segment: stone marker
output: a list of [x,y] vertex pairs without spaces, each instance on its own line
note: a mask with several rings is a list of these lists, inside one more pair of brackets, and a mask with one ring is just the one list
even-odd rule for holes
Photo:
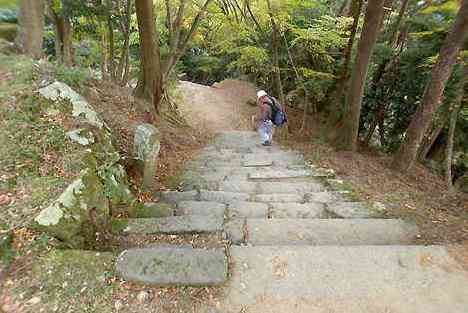
[[160,149],[160,145],[161,135],[157,128],[150,124],[141,124],[136,127],[134,139],[134,156],[137,161],[142,172],[143,179],[142,186],[143,189],[149,189],[153,186],[153,182],[157,168],[157,162]]
[[214,250],[193,249],[172,247],[162,247],[160,248],[150,248],[130,249],[123,252],[118,258],[116,264],[117,273],[124,279],[128,281],[158,286],[209,286],[222,284],[227,280],[228,268],[227,258],[224,251]]

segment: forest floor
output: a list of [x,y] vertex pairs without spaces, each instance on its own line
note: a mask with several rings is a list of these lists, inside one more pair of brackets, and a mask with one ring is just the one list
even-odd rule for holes
[[[455,257],[468,263],[468,195],[459,193],[448,194],[440,177],[421,166],[410,173],[396,173],[388,167],[389,157],[372,150],[349,153],[337,152],[321,140],[318,134],[319,121],[311,117],[307,129],[301,131],[299,126],[302,118],[301,111],[288,108],[290,134],[278,133],[280,143],[303,153],[312,163],[333,169],[344,182],[342,187],[351,191],[358,199],[383,202],[386,206],[388,216],[408,219],[417,223],[421,230],[420,244],[465,245],[465,249],[453,249]],[[76,153],[60,143],[69,122],[65,119],[48,120],[40,111],[33,98],[35,83],[44,73],[31,72],[32,63],[21,57],[0,55],[0,98],[3,122],[0,126],[0,135],[13,145],[3,145],[0,160],[12,168],[0,168],[0,209],[5,210],[15,207],[27,210],[19,216],[33,216],[40,205],[50,201],[73,176],[67,167]],[[34,264],[40,265],[41,258],[54,246],[51,238],[30,231],[21,225],[15,228],[13,246],[16,254],[10,257],[13,262],[8,276],[0,277],[2,283],[0,297],[0,312],[34,312],[37,302],[49,299],[37,297],[37,293],[69,302],[69,312],[92,312],[97,308],[102,312],[139,310],[143,312],[189,312],[194,303],[202,303],[204,299],[216,297],[218,290],[214,288],[147,288],[132,285],[109,276],[104,279],[106,288],[95,288],[102,285],[102,279],[89,272],[89,267],[80,268],[77,263],[69,273],[69,268],[60,269],[66,280],[62,281],[49,275],[44,271],[33,273]],[[218,130],[250,129],[250,117],[255,111],[255,107],[247,103],[255,100],[255,88],[247,82],[228,80],[210,87],[186,82],[179,82],[175,98],[183,120],[175,123],[161,119],[154,122],[162,134],[160,162],[155,179],[155,189],[178,188],[179,174],[185,162],[207,143]],[[145,122],[145,114],[128,88],[121,88],[109,83],[88,80],[75,86],[103,117],[116,136],[121,150],[127,153],[132,147],[131,122]],[[147,308],[141,305],[141,297],[159,298],[158,308]],[[138,193],[142,202],[155,200],[150,193]],[[16,176],[24,174],[24,179],[17,185]],[[4,225],[0,222],[0,236]],[[132,180],[137,181],[139,177],[131,176]]]

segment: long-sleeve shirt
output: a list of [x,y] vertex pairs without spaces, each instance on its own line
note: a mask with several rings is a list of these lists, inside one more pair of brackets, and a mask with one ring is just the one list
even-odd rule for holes
[[269,99],[265,97],[262,98],[257,100],[257,111],[255,119],[257,125],[260,123],[271,119],[272,112]]

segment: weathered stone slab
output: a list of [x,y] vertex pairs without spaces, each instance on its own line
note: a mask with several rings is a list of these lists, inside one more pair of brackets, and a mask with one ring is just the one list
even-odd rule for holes
[[222,191],[213,191],[201,190],[200,193],[200,200],[203,201],[211,201],[229,204],[230,203],[237,201],[245,201],[249,200],[250,196],[249,194],[245,193],[230,192]]
[[254,182],[249,182],[246,180],[226,180],[228,181],[224,181],[219,184],[219,190],[223,191],[234,192],[248,193],[252,193],[256,192],[258,188],[258,184]]
[[383,245],[404,244],[411,243],[417,234],[417,227],[401,220],[391,219],[271,219],[267,220],[255,219],[247,219],[248,243],[255,245]]
[[271,170],[249,174],[248,178],[253,181],[274,180],[292,179],[297,178],[305,178],[313,176],[312,172],[308,170],[290,170],[278,169],[276,170]]
[[[105,227],[109,220],[109,200],[106,196],[105,191],[105,187],[96,173],[96,172],[90,169],[85,169],[79,178],[72,182],[57,199],[39,213],[35,218],[32,227],[40,231],[46,232],[51,235],[59,239],[69,247],[74,248],[81,248],[88,242],[93,240],[97,227]],[[92,222],[91,214],[94,214],[96,220]],[[100,225],[95,225],[97,221]],[[94,208],[94,212],[90,211]]]
[[322,203],[317,202],[313,203],[307,203],[303,204],[297,203],[272,203],[271,216],[273,218],[292,218],[296,219],[305,218],[321,218],[325,217],[325,205]]
[[261,202],[273,203],[274,202],[292,202],[299,203],[304,202],[304,198],[302,195],[298,194],[289,194],[285,193],[283,194],[259,194],[254,196],[253,199],[254,201]]
[[327,191],[323,191],[325,192],[313,192],[306,194],[306,201],[327,203],[341,201],[345,201],[345,198],[339,193]]
[[99,128],[103,128],[104,123],[97,113],[82,96],[77,93],[70,87],[64,83],[57,81],[43,88],[39,89],[39,92],[44,98],[56,101],[60,99],[69,100],[72,105],[72,116],[77,117],[82,116],[90,124]]
[[371,204],[362,202],[335,202],[331,203],[327,203],[327,207],[326,209],[330,215],[342,218],[370,218],[379,216],[378,211],[373,208]]
[[468,299],[464,286],[468,286],[468,276],[450,255],[446,248],[439,246],[354,246],[338,247],[334,246],[250,247],[239,247],[233,246],[230,250],[231,257],[234,261],[232,265],[232,276],[223,301],[219,308],[219,312],[232,313],[244,312],[253,313],[373,313],[437,313],[441,312],[460,313],[467,313]]
[[149,218],[127,219],[113,220],[113,231],[117,233],[122,232],[128,234],[181,234],[217,232],[222,230],[223,222],[223,218],[219,216],[184,215],[186,216],[175,216],[163,218]]
[[177,204],[177,215],[202,215],[206,216],[211,215],[217,216],[224,217],[226,210],[226,204],[222,203],[206,201],[182,201]]
[[257,159],[251,158],[250,160],[246,160],[242,162],[242,165],[245,167],[268,167],[273,165],[273,161],[270,159]]
[[264,203],[252,202],[241,201],[237,201],[230,204],[228,208],[228,216],[231,218],[237,217],[258,218],[267,218],[268,214],[268,205]]
[[116,264],[116,269],[119,275],[124,279],[128,281],[158,286],[209,286],[222,284],[227,280],[228,268],[227,258],[224,251],[214,250],[193,249],[172,247],[162,247],[158,248],[152,248],[130,249],[123,252],[118,258]]
[[131,217],[144,218],[168,217],[174,215],[174,206],[170,204],[166,203],[145,203],[136,209],[135,216]]
[[191,201],[198,200],[199,197],[198,192],[199,191],[193,190],[189,191],[185,191],[183,192],[175,191],[165,191],[160,194],[162,200],[166,202],[172,203],[176,203],[182,201]]
[[276,193],[299,193],[303,194],[313,192],[319,192],[324,190],[324,187],[320,184],[316,182],[311,181],[309,182],[263,182],[259,183],[259,193],[269,194]]
[[224,230],[226,235],[226,239],[230,241],[233,244],[237,244],[237,245],[245,243],[245,226],[246,221],[245,218],[233,218],[228,221],[224,226]]

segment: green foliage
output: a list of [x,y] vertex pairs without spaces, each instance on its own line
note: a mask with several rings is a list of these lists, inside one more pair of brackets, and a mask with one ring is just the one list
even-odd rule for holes
[[239,55],[238,59],[233,62],[228,66],[232,68],[235,67],[241,70],[242,72],[247,73],[247,72],[260,74],[260,73],[264,72],[265,68],[269,61],[269,57],[268,53],[265,49],[252,46],[245,46],[238,50]]
[[78,67],[67,67],[62,65],[58,65],[55,70],[55,75],[56,79],[65,83],[70,86],[81,86],[86,80],[90,78],[90,74],[89,70],[84,68]]

